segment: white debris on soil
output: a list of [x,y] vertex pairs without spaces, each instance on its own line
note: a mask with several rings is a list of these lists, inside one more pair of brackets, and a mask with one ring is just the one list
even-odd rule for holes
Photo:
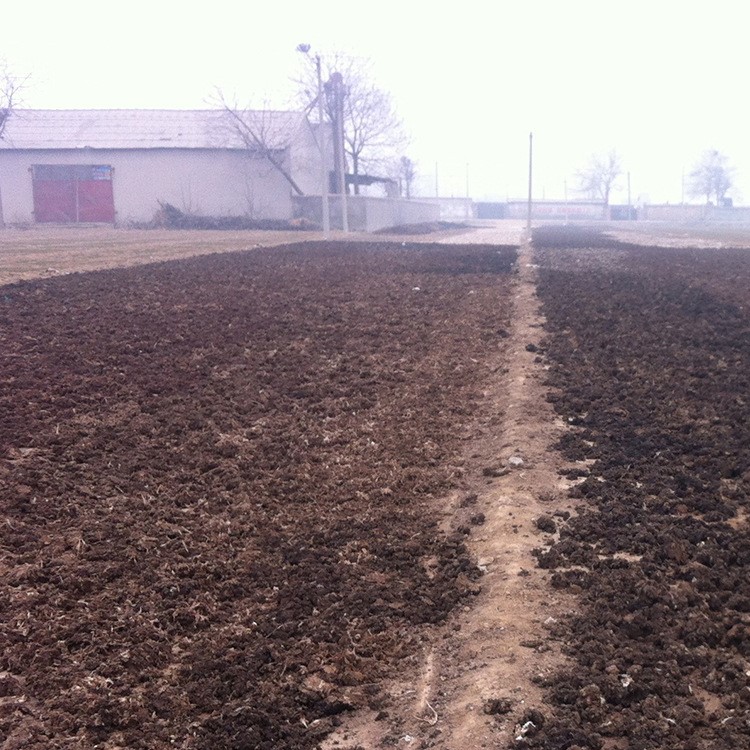
[[536,725],[531,721],[527,721],[521,728],[519,733],[515,740],[519,742],[524,740],[526,735],[531,731],[536,729]]

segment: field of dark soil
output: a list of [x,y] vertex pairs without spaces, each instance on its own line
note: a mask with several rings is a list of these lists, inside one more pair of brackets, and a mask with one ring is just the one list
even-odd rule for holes
[[533,727],[518,745],[549,750],[620,748],[631,750],[733,750],[750,748],[750,266],[750,251],[648,248],[620,245],[591,232],[541,229],[534,237],[547,335],[544,353],[557,412],[573,427],[560,446],[567,458],[581,463],[570,475],[583,479],[571,492],[582,501],[580,510],[538,554],[539,564],[553,572],[552,585],[581,596],[580,614],[553,627],[571,658],[571,668],[544,681],[552,708],[541,729]]
[[[470,589],[477,574],[459,533],[447,536],[437,530],[437,498],[460,478],[460,439],[500,350],[508,321],[508,294],[514,247],[306,243],[282,247],[0,286],[0,745],[4,750],[193,748],[203,750],[312,748],[351,706],[379,706],[378,681],[417,648],[421,624],[441,622]],[[712,608],[710,619],[695,609],[711,643],[698,664],[707,691],[745,678],[735,669],[743,636],[733,614],[748,601],[744,582],[726,576],[743,549],[726,523],[738,501],[717,496],[693,517],[695,492],[687,494],[681,523],[706,543],[698,549],[676,538],[675,547],[695,568],[678,594]],[[720,464],[728,479],[700,474],[698,481],[727,494],[740,486],[734,457]],[[697,429],[738,441],[747,436],[711,421]],[[725,377],[735,377],[735,350],[718,351]],[[728,732],[737,734],[743,704],[737,703]],[[722,407],[743,410],[745,402],[732,396]],[[711,446],[702,463],[714,471]]]

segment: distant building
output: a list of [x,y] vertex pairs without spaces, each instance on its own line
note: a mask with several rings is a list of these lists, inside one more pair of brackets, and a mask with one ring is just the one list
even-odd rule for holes
[[[16,110],[10,116],[0,146],[0,218],[9,224],[48,223],[98,223],[123,224],[151,221],[163,201],[189,213],[218,216],[246,216],[257,219],[288,219],[293,217],[292,185],[259,149],[242,141],[226,112],[219,110]],[[320,194],[320,157],[312,129],[303,112],[244,112],[244,116],[304,193]]]

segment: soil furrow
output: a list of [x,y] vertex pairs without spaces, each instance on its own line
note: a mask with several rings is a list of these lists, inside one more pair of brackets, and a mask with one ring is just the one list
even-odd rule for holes
[[[574,509],[565,492],[571,484],[558,471],[568,465],[550,446],[566,429],[546,400],[545,374],[537,354],[543,325],[535,290],[535,273],[528,244],[521,248],[512,291],[513,308],[502,351],[490,364],[492,375],[484,384],[483,396],[477,417],[466,436],[464,483],[447,498],[443,512],[444,529],[471,529],[467,547],[484,574],[476,584],[474,597],[444,625],[433,630],[424,646],[421,671],[391,686],[387,717],[363,713],[352,718],[325,744],[325,748],[386,747],[397,744],[413,748],[465,748],[500,747],[509,744],[529,719],[546,714],[539,681],[547,678],[563,661],[559,649],[549,637],[549,625],[559,619],[570,604],[550,589],[546,572],[536,568],[533,549],[551,543],[557,530]],[[470,236],[474,241],[503,241],[496,231],[478,231]],[[451,241],[467,241],[465,236]]]

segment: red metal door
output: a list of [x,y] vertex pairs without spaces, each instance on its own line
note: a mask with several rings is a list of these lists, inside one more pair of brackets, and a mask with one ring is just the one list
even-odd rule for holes
[[37,222],[72,223],[114,223],[115,215],[112,185],[112,168],[107,165],[33,165],[33,185],[34,211]]
[[38,180],[34,179],[33,184],[34,211],[37,222],[67,223],[76,221],[76,189],[74,180]]
[[115,216],[114,212],[113,193],[111,180],[97,180],[77,181],[78,199],[78,221],[96,223],[114,223]]

